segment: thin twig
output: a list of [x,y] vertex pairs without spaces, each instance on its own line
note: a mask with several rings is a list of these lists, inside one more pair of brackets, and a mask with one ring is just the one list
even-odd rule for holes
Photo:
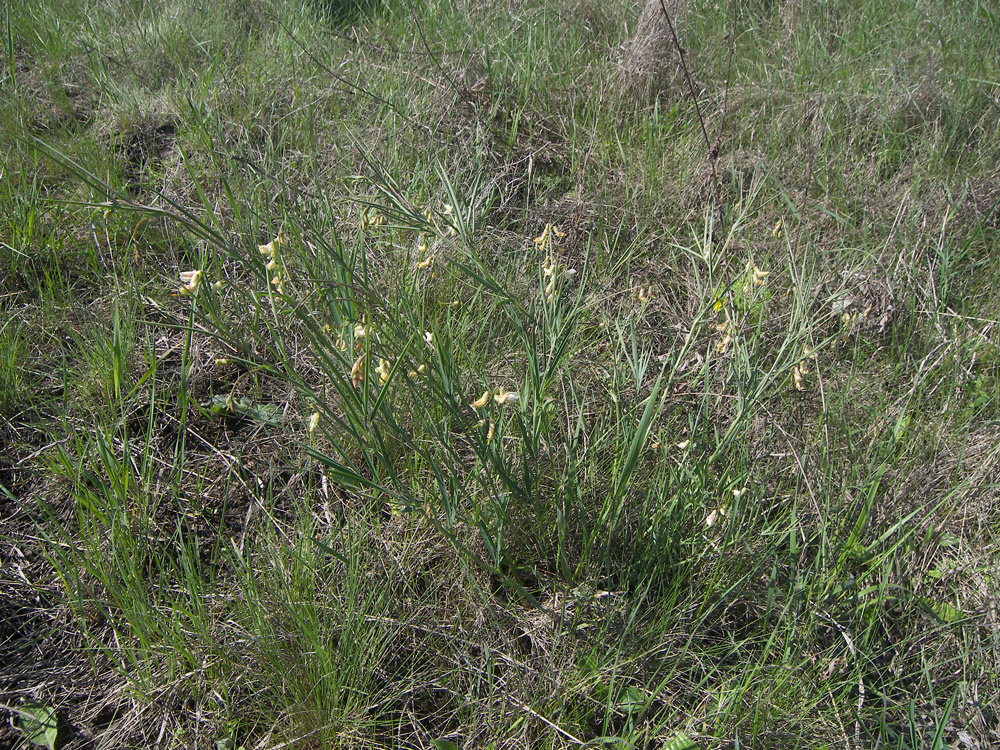
[[697,117],[705,143],[711,171],[716,203],[716,209],[719,213],[720,223],[722,218],[721,209],[721,189],[716,169],[712,143],[709,139],[704,119],[686,60],[683,49],[680,43],[670,16],[663,0],[659,0],[661,10],[667,22],[671,37],[678,53],[681,65],[691,98],[694,104]]
[[434,64],[445,78],[451,87],[453,91],[461,97],[462,93],[460,88],[452,77],[448,73],[439,59],[432,50],[428,42],[414,4],[412,0],[409,4],[413,18],[424,47]]
[[318,59],[313,53],[284,23],[276,14],[273,19],[302,51],[314,64],[348,89],[366,96],[384,105],[390,109],[408,124],[431,130],[428,126],[409,117],[391,102],[357,83],[349,80]]

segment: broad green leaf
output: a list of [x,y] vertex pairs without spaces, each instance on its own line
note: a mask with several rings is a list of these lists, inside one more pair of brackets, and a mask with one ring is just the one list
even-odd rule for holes
[[45,704],[34,702],[25,704],[16,709],[20,715],[19,728],[31,743],[54,750],[57,739],[58,725],[58,720],[55,710]]
[[697,750],[697,746],[685,733],[678,733],[670,740],[662,746],[661,750]]
[[945,623],[952,624],[959,622],[965,617],[964,613],[959,609],[946,602],[939,602],[927,597],[920,597],[920,601],[940,620]]

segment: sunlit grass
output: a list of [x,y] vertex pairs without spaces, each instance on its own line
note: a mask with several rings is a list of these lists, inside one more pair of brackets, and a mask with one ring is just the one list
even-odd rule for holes
[[727,14],[694,2],[683,25],[708,131],[718,134],[719,207],[699,125],[684,87],[639,100],[622,87],[617,57],[635,9],[620,3],[374,3],[349,17],[318,3],[11,3],[3,15],[0,344],[1,527],[0,662],[21,664],[24,678],[0,684],[6,705],[28,700],[54,706],[74,747],[92,733],[109,748],[171,743],[178,747],[689,747],[985,747],[996,742],[996,522],[998,381],[996,223],[998,210],[995,23],[982,9],[752,5]]

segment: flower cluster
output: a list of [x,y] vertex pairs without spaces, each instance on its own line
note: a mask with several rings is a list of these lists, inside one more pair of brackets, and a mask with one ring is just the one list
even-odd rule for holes
[[263,245],[259,245],[259,252],[268,259],[265,267],[267,272],[275,274],[270,278],[270,283],[276,290],[280,294],[284,295],[284,285],[287,278],[282,273],[279,252],[282,247],[287,244],[287,237],[280,231],[277,236],[270,242]]
[[562,268],[555,257],[554,247],[555,238],[562,238],[567,235],[552,224],[546,224],[541,235],[534,239],[534,244],[546,255],[542,267],[543,279],[547,280],[544,290],[546,301],[551,301],[554,294],[557,281],[560,275],[568,278],[576,275],[576,270],[572,268]]
[[499,406],[516,403],[520,397],[518,392],[514,391],[508,391],[502,387],[494,390],[485,390],[480,398],[468,405],[475,410],[482,409],[488,405],[491,399]]
[[198,290],[203,273],[202,269],[182,272],[178,275],[182,284],[179,292],[181,296],[194,296]]
[[748,265],[747,270],[747,279],[743,286],[743,296],[749,296],[755,288],[763,287],[766,282],[766,277],[770,275],[770,271],[764,271],[754,265]]
[[381,214],[368,208],[366,208],[362,213],[359,225],[362,230],[372,227],[378,227],[386,225],[386,218]]
[[[471,408],[478,411],[488,406],[492,400],[498,408],[507,405],[517,403],[519,399],[519,393],[515,391],[507,391],[503,386],[492,390],[488,389],[484,391],[480,398],[469,404]],[[495,434],[496,426],[495,419],[484,417],[476,423],[476,427],[482,427],[488,425],[486,440],[487,443],[491,442]]]
[[728,350],[733,340],[733,326],[728,318],[713,326],[720,337],[716,344],[716,351],[720,354],[725,354]]
[[792,378],[795,390],[803,392],[806,388],[805,376],[809,374],[811,370],[808,364],[808,360],[816,357],[814,350],[806,348],[801,362],[793,367],[792,374]]

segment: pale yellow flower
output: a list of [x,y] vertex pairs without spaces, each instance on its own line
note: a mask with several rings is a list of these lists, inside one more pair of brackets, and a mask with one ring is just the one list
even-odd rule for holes
[[470,407],[474,409],[478,409],[482,408],[487,405],[491,397],[491,392],[487,389],[483,394],[477,401],[470,403]]
[[772,272],[768,271],[763,271],[754,265],[752,273],[752,280],[754,285],[759,287],[764,286],[766,277]]
[[215,290],[220,290],[222,289],[224,285],[224,281],[220,280],[219,280],[212,283],[212,288]]
[[517,402],[519,399],[519,393],[515,391],[507,391],[501,387],[493,397],[496,404],[500,406]]
[[391,362],[383,358],[380,358],[379,363],[375,370],[379,377],[379,384],[383,386],[388,382],[391,366]]
[[355,389],[360,386],[358,385],[364,381],[364,369],[365,355],[363,352],[353,364],[350,376]]
[[434,337],[432,332],[428,331],[424,333],[423,338],[427,345],[432,346],[434,342]]
[[281,247],[287,243],[287,238],[283,233],[279,231],[278,235],[270,242],[266,244],[258,246],[261,253],[273,259],[276,253]]
[[695,445],[690,439],[686,439],[676,444],[676,446],[679,450],[684,451],[694,447]]
[[489,425],[487,436],[487,443],[491,442],[494,436],[495,432],[495,424],[493,420],[490,420]]
[[772,230],[772,237],[780,237],[782,232],[783,224],[783,220],[779,218],[775,224]]
[[363,212],[359,224],[361,229],[367,228],[368,226],[377,227],[384,225],[386,221],[385,217],[378,213],[367,208]]
[[313,412],[309,419],[308,426],[310,434],[314,433],[318,426],[320,421],[320,416],[319,412]]
[[353,331],[355,339],[360,339],[365,337],[367,332],[366,326],[361,323],[357,323],[354,327]]
[[720,506],[720,507],[710,512],[704,521],[706,526],[710,527],[722,519],[722,517],[726,515],[728,509],[724,506]]
[[416,266],[421,269],[425,269],[429,267],[433,264],[434,260],[434,255],[429,255],[424,260],[417,262]]
[[794,386],[797,391],[805,391],[805,385],[804,378],[802,372],[798,366],[793,367],[793,376]]
[[179,278],[182,283],[180,291],[181,296],[190,296],[194,295],[198,288],[203,272],[199,270],[180,272]]

